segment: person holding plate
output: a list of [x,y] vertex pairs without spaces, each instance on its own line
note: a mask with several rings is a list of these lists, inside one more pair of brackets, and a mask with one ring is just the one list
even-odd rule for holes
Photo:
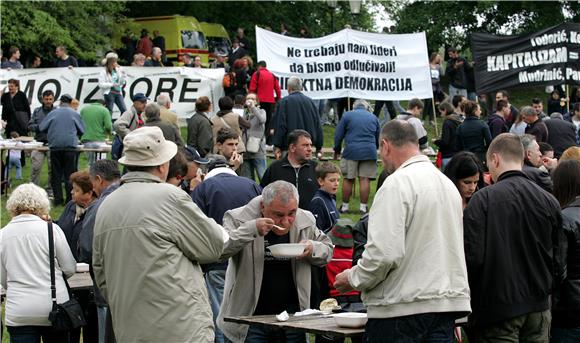
[[[267,342],[277,337],[278,331],[225,322],[223,317],[277,314],[286,311],[292,313],[310,308],[311,265],[323,266],[329,262],[333,253],[332,242],[323,232],[317,229],[315,217],[309,212],[298,208],[298,191],[294,185],[285,181],[276,181],[265,187],[261,195],[253,199],[245,206],[226,212],[222,224],[230,236],[221,258],[231,257],[226,274],[224,297],[218,318],[218,326],[230,342]],[[268,249],[274,244],[302,243],[304,246],[301,254],[274,254]],[[286,342],[305,342],[305,333],[286,332]]]

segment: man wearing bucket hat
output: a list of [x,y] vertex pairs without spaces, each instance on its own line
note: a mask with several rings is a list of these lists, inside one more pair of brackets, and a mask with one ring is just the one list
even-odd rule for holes
[[178,151],[174,142],[166,141],[159,127],[144,127],[130,132],[124,139],[124,156],[118,160],[129,170],[121,179],[121,186],[104,200],[97,212],[93,246],[93,263],[95,278],[98,286],[110,307],[116,339],[120,342],[150,341],[155,342],[169,342],[214,341],[212,314],[202,273],[199,264],[217,261],[228,238],[223,228],[204,215],[185,192],[165,182],[170,160]]

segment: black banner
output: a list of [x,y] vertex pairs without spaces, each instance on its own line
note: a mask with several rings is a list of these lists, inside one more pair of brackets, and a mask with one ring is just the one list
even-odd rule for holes
[[533,34],[513,36],[499,36],[483,33],[473,33],[472,38],[472,48],[474,60],[476,87],[478,93],[484,93],[507,88],[527,87],[564,84],[580,85],[580,23],[564,23],[563,24],[549,28]]

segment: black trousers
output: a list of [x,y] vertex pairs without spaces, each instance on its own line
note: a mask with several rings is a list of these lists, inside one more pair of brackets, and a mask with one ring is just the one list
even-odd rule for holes
[[[52,170],[51,180],[50,181],[54,196],[54,205],[60,205],[67,203],[71,200],[71,195],[72,185],[69,179],[71,174],[77,171],[78,152],[73,150],[59,150],[55,149],[50,151],[51,155],[50,163]],[[64,185],[66,194],[63,196],[62,182]]]

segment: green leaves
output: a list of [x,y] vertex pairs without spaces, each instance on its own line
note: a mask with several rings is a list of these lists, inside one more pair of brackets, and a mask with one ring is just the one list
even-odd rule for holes
[[110,44],[109,34],[114,29],[114,24],[121,16],[126,4],[122,1],[88,1],[76,2],[54,1],[6,1],[2,4],[0,14],[2,18],[1,28],[3,35],[3,47],[14,45],[18,46],[25,55],[38,54],[44,59],[54,59],[54,50],[57,45],[65,45],[71,54],[80,59],[91,60],[97,58],[97,51],[106,50]]

